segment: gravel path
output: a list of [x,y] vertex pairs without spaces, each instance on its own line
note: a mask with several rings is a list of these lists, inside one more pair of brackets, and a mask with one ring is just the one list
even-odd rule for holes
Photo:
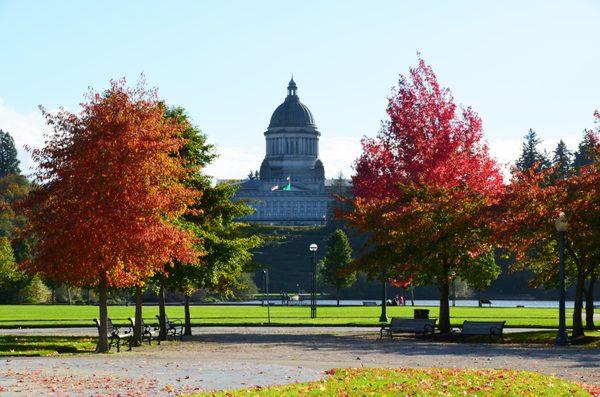
[[[0,369],[0,387],[9,395],[118,395],[168,395],[176,393],[312,380],[323,376],[323,370],[338,367],[417,367],[510,368],[539,371],[594,384],[600,384],[600,349],[523,347],[491,344],[466,344],[435,342],[409,338],[379,340],[373,328],[300,328],[280,327],[266,328],[217,327],[195,329],[195,335],[184,342],[173,342],[129,352],[107,355],[85,355],[35,358],[15,358],[3,360]],[[69,334],[76,334],[87,329],[73,329]]]

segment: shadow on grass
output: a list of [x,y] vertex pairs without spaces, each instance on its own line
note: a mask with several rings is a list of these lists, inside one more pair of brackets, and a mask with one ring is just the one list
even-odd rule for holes
[[97,339],[93,337],[77,336],[44,336],[32,335],[14,336],[9,335],[5,336],[0,336],[0,356],[38,356],[58,354],[72,354],[93,352],[96,345]]

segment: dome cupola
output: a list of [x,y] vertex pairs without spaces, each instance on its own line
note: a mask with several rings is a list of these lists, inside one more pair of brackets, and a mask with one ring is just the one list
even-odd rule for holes
[[278,106],[272,115],[270,121],[269,128],[284,127],[315,127],[315,122],[312,114],[308,107],[302,103],[300,101],[297,94],[297,86],[292,77],[287,87],[288,95],[282,104]]

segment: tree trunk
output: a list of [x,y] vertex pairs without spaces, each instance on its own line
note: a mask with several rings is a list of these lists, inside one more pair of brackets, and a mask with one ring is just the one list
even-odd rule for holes
[[192,334],[191,326],[190,305],[190,299],[189,295],[185,295],[184,308],[185,320],[185,324],[184,335],[187,336],[191,336]]
[[56,290],[57,289],[51,289],[51,304],[53,305],[55,304]]
[[589,280],[588,286],[586,290],[585,299],[586,322],[585,329],[587,330],[591,330],[591,331],[595,330],[594,317],[594,290],[596,278],[596,274],[592,273]]
[[336,288],[337,305],[339,308],[340,304],[340,288],[338,285]]
[[143,308],[142,301],[142,290],[141,286],[136,286],[135,291],[135,326],[133,330],[134,338],[133,344],[136,346],[140,346],[142,343],[142,306]]
[[107,288],[105,279],[100,281],[99,288],[99,317],[100,323],[99,338],[97,350],[100,353],[108,353],[108,347],[107,324],[108,320],[107,305]]
[[70,286],[67,285],[68,304],[71,305],[72,303],[71,289]]
[[449,301],[449,289],[448,270],[448,266],[444,264],[442,272],[438,279],[438,285],[440,293],[439,321],[439,328],[441,333],[446,334],[451,332],[450,324]]
[[584,294],[585,278],[582,266],[578,266],[578,271],[576,285],[574,305],[573,318],[573,324],[572,337],[574,338],[584,336],[584,331],[582,319],[582,313]]
[[165,292],[163,283],[161,283],[159,290],[159,320],[160,332],[159,337],[161,340],[165,340],[167,331],[166,328],[166,323],[165,300]]

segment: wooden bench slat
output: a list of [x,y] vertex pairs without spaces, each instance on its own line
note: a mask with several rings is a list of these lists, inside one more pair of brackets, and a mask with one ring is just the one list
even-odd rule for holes
[[[132,348],[132,344],[133,336],[132,329],[123,330],[113,324],[111,319],[109,317],[107,320],[107,336],[109,340],[109,344],[108,348],[110,349],[112,345],[116,343],[117,351],[120,352],[121,340],[129,340],[129,350],[133,349]],[[100,335],[100,322],[98,319],[94,319],[99,333]]]
[[[142,331],[141,340],[142,342],[145,341],[150,345],[152,339],[157,340],[160,346],[160,330],[158,327],[150,326],[144,323],[143,319],[142,317],[141,326],[141,333]],[[135,327],[135,318],[130,317],[129,320],[131,324],[132,329],[136,328]]]
[[471,321],[465,320],[460,330],[460,334],[464,336],[485,335],[489,336],[491,341],[492,336],[497,336],[503,339],[503,332],[505,321],[499,322],[472,321]]
[[393,338],[393,333],[410,333],[425,334],[429,333],[433,334],[435,330],[435,324],[438,319],[425,319],[403,318],[395,317],[391,319],[390,324],[382,327],[380,331],[380,337],[383,337],[384,334]]

